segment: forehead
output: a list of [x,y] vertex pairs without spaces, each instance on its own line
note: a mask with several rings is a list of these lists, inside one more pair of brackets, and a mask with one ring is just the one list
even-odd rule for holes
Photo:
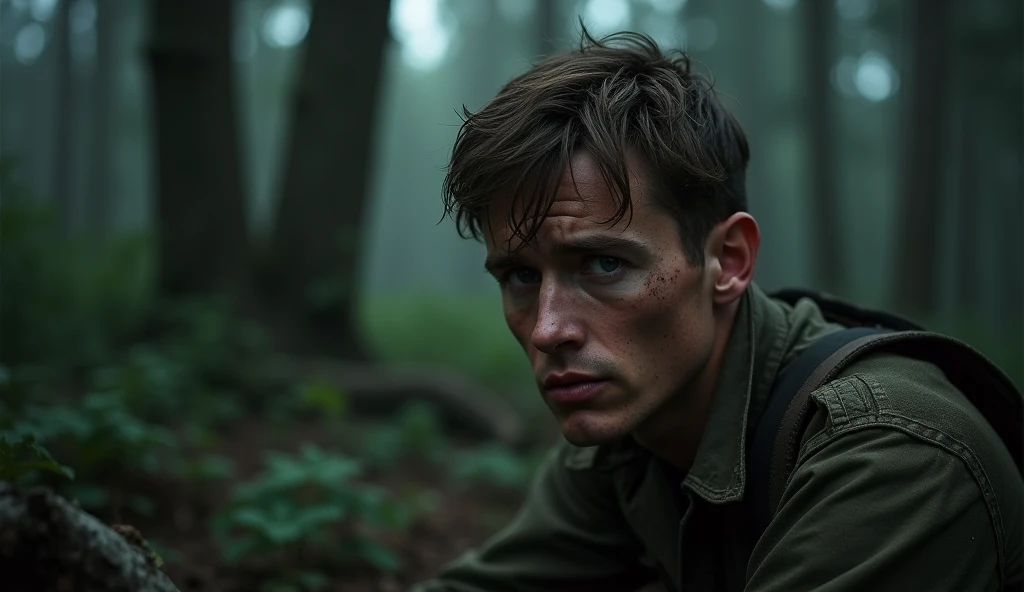
[[[574,155],[558,181],[555,196],[530,247],[560,242],[577,233],[628,235],[651,235],[667,226],[674,227],[666,213],[655,206],[652,196],[652,188],[641,161],[633,155],[627,157],[632,215],[628,210],[622,219],[612,222],[619,210],[621,197],[617,188],[608,184],[596,159],[587,152],[581,151]],[[515,196],[507,195],[496,198],[488,210],[488,223],[483,230],[489,253],[518,250],[522,245],[513,230],[513,223],[522,219],[524,209],[528,209],[529,200],[519,196],[516,212],[509,210]]]

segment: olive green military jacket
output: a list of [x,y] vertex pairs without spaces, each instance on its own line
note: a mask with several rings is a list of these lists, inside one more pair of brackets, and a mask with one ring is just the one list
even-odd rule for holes
[[662,462],[630,439],[614,444],[579,449],[563,442],[548,457],[516,519],[479,549],[450,564],[433,580],[414,588],[415,592],[554,592],[606,590],[629,592],[659,579],[664,589],[680,591],[900,591],[957,592],[989,590],[1024,580],[1024,483],[1003,444],[981,415],[933,364],[882,354],[868,356],[813,394],[819,410],[803,441],[800,454],[778,512],[759,541],[748,541],[744,495],[748,488],[746,442],[762,410],[778,369],[823,334],[836,330],[810,300],[791,307],[769,298],[754,285],[745,295],[727,349],[710,416],[692,468],[673,477]]

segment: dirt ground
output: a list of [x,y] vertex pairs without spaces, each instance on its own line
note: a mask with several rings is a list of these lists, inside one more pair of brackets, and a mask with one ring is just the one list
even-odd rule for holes
[[[389,474],[376,482],[389,487],[417,486],[434,488],[442,500],[435,512],[424,516],[403,532],[394,533],[387,541],[401,558],[402,568],[398,575],[384,575],[362,566],[338,567],[326,574],[330,581],[323,590],[354,592],[395,592],[407,590],[412,584],[429,578],[443,565],[484,540],[512,518],[521,501],[521,494],[499,493],[482,489],[456,490],[428,471],[410,467]],[[221,560],[221,554],[209,533],[209,516],[225,498],[231,483],[226,483],[198,498],[194,492],[183,491],[184,484],[172,482],[147,484],[142,493],[154,499],[158,508],[150,518],[126,513],[116,519],[136,526],[146,538],[156,542],[160,549],[168,549],[164,570],[180,590],[212,592],[259,592],[262,582],[274,575],[259,566],[227,566]],[[253,474],[259,467],[265,450],[295,451],[303,441],[332,445],[322,426],[312,424],[287,430],[274,429],[259,421],[251,421],[223,436],[218,451],[233,460],[239,468],[238,479]]]

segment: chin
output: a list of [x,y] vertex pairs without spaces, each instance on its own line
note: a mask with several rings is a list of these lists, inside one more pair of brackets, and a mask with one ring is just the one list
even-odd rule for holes
[[573,411],[559,418],[559,424],[564,437],[571,444],[578,447],[594,446],[614,442],[624,437],[630,433],[630,427],[624,422],[607,414],[593,411]]

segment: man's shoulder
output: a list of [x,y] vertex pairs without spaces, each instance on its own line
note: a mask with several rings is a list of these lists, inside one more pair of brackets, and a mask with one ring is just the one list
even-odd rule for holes
[[811,394],[819,408],[802,444],[793,480],[809,485],[823,479],[834,485],[849,482],[859,483],[862,492],[885,491],[884,504],[903,509],[941,507],[954,498],[984,507],[1005,576],[1011,581],[1019,581],[1024,575],[1024,483],[1009,451],[984,416],[946,376],[942,369],[929,362],[881,352],[859,359],[835,379]]
[[983,501],[997,530],[1006,547],[1020,549],[1022,533],[1019,527],[1024,518],[1024,481],[1006,446],[981,412],[947,378],[942,369],[932,363],[892,354],[875,354],[854,363],[836,379],[819,389],[812,395],[819,407],[816,433],[808,434],[800,453],[801,459],[833,450],[852,454],[848,447],[834,446],[848,434],[858,442],[858,450],[872,450],[873,462],[908,467],[927,475],[939,458],[955,459],[967,470],[956,474],[971,476],[959,483],[935,483],[939,491],[966,488]]
[[946,376],[942,368],[930,362],[890,353],[880,353],[867,356],[853,363],[835,379],[814,393],[814,398],[827,414],[832,428],[839,431],[871,426],[895,428],[948,449],[960,455],[974,454],[987,458],[998,457],[1013,465],[1003,443],[984,415]]

